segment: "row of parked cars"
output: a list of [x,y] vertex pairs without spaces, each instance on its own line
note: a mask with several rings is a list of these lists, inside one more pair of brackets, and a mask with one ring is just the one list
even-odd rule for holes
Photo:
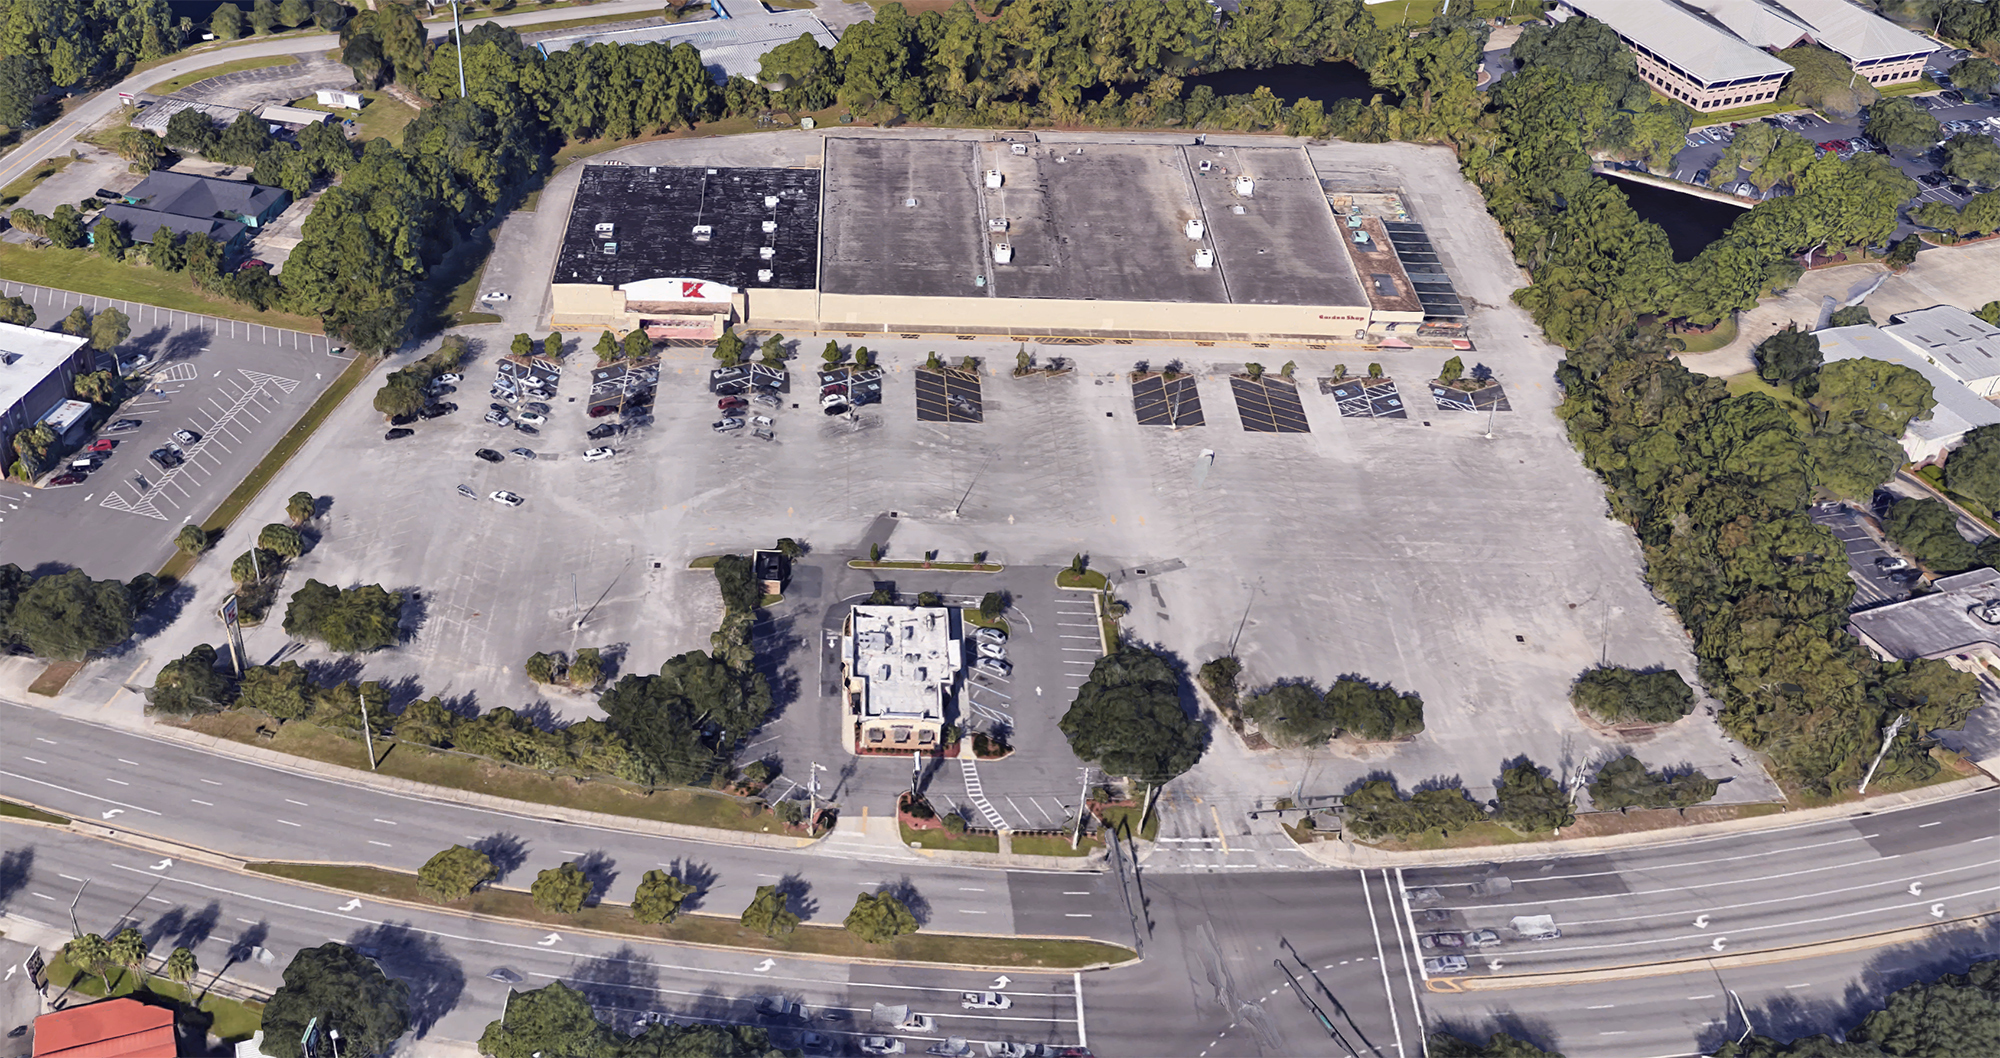
[[1004,677],[1010,675],[1011,667],[1006,654],[1006,633],[997,628],[979,626],[968,641],[976,653],[975,669],[996,676]]

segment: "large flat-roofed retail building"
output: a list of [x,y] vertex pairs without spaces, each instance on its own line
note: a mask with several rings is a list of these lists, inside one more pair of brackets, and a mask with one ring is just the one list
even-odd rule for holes
[[0,447],[11,464],[15,455],[12,440],[16,434],[45,421],[61,436],[77,422],[69,407],[76,376],[91,372],[93,355],[85,338],[0,322]]
[[854,749],[865,752],[938,752],[947,705],[963,665],[963,648],[953,610],[943,607],[856,606],[851,609],[843,650],[844,685],[843,702]]
[[1423,321],[1421,308],[1373,301],[1344,242],[1358,237],[1338,217],[1302,148],[1111,143],[1044,143],[1025,133],[980,139],[903,136],[828,136],[821,169],[694,170],[619,166],[586,168],[554,276],[554,325],[694,333],[664,316],[700,314],[683,294],[698,289],[718,327],[728,317],[764,329],[1003,337],[1318,342],[1350,338],[1373,323]]

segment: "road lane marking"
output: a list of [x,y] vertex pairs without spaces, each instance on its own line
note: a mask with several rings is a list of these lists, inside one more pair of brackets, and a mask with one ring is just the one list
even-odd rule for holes
[[1686,997],[1688,1001],[1698,1001],[1711,1000],[1716,998],[1715,994],[1708,994],[1706,995]]
[[968,914],[981,915],[988,914],[985,910],[958,909],[958,913]]
[[1083,896],[1094,895],[1089,891],[1063,891],[1062,895],[1071,896]]
[[146,899],[153,902],[171,905],[172,901],[150,895],[146,897]]
[[64,787],[31,777],[12,772],[0,771],[0,776],[18,779],[57,790],[126,809],[139,811],[154,816],[162,816],[159,811]]
[[206,784],[219,786],[224,785],[220,782],[203,778],[199,780]]
[[[1369,913],[1372,931],[1375,938],[1386,997],[1389,1001],[1393,1035],[1397,1051],[1404,1052],[1398,1012],[1390,979],[1379,927],[1379,922],[1364,870],[1356,872],[1364,892],[1364,901]],[[1385,898],[1389,895],[1385,890]]]
[[38,892],[31,892],[31,895],[46,900],[54,901],[54,898],[46,894]]
[[368,844],[386,847],[394,847],[389,843],[369,839]]
[[131,785],[129,782],[113,779],[107,777],[106,781],[119,785],[128,787]]
[[286,825],[297,827],[301,827],[301,824],[279,818],[276,821]]
[[23,759],[34,763],[46,765],[47,761],[37,758],[23,756]]
[[1811,983],[1800,983],[1785,986],[1787,990],[1794,990],[1808,988],[1812,987]]
[[1586,1007],[1587,1010],[1594,1010],[1613,1009],[1616,1004],[1605,1004]]
[[191,798],[190,800],[196,803],[211,807],[214,806],[212,802]]
[[55,741],[43,737],[37,736],[36,741],[53,745],[60,744]]
[[1920,824],[1918,828],[1921,829],[1942,825],[1942,820]]
[[84,879],[59,873],[59,877],[66,880],[82,883]]
[[1065,913],[1065,917],[1075,918],[1084,917],[1094,917],[1089,913]]
[[987,891],[983,888],[963,887],[958,887],[958,891],[983,892]]
[[122,758],[116,758],[119,762],[134,766],[140,766],[137,762]]
[[398,825],[396,822],[378,818],[376,818],[371,821],[393,826]]
[[284,798],[289,803],[303,807],[310,807],[307,803],[288,798]]
[[[1700,917],[1707,918],[1717,911],[1758,907],[1766,904],[1795,902],[1809,897],[1819,898],[1871,889],[1884,885],[1922,884],[1919,880],[1970,869],[2000,866],[2000,859],[1941,869],[1921,876],[1882,880],[1827,890],[1798,893],[1783,897],[1725,905],[1707,909],[1708,913]],[[1589,920],[1564,920],[1575,925],[1589,925],[1638,921],[1670,914],[1664,912],[1643,915]],[[1888,856],[1875,861],[1860,862],[1884,862],[1900,857]],[[1698,919],[1695,924],[1696,928],[1706,928],[1707,924]]]

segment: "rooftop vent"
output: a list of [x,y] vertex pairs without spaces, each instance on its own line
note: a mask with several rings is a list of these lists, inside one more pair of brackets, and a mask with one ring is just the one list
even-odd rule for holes
[[619,244],[615,241],[610,241],[602,244],[602,253],[606,255],[616,255]]
[[762,231],[767,234],[775,233],[777,229],[777,222],[768,220],[762,223]]
[[608,238],[615,232],[615,224],[612,222],[600,222],[595,225],[595,233],[598,238]]
[[775,208],[779,203],[778,197],[774,195],[767,195],[764,199],[764,204],[766,208]]
[[1194,264],[1199,269],[1212,269],[1214,261],[1214,250],[1205,247],[1197,250],[1194,255]]
[[1973,605],[1967,610],[1972,616],[1988,624],[2000,625],[2000,599],[1994,599]]
[[1206,174],[1210,172],[1212,168],[1212,161],[1204,160],[1198,163],[1198,171],[1202,174]]
[[1352,232],[1353,242],[1359,245],[1364,245],[1369,244],[1370,240],[1368,233],[1364,230],[1356,230]]
[[907,197],[904,202],[905,208],[916,208],[919,204],[919,199],[915,197]]
[[1025,156],[1028,152],[1028,148],[1027,144],[1018,142],[1011,145],[1011,153],[1018,156]]
[[988,170],[985,174],[985,186],[989,189],[1000,189],[1003,185],[1004,179],[1002,173],[998,170]]
[[1002,242],[995,245],[993,249],[993,257],[995,262],[1002,265],[1010,264],[1013,254],[1011,244]]
[[990,233],[1006,233],[1009,229],[1009,219],[1002,217],[988,219],[988,228]]
[[1254,180],[1247,176],[1239,176],[1235,183],[1235,192],[1238,196],[1247,198],[1253,196],[1254,190]]
[[759,269],[757,273],[757,278],[760,283],[767,283],[771,282],[774,274],[771,269]]
[[1192,240],[1201,240],[1205,234],[1205,224],[1200,218],[1192,218],[1187,221],[1184,229],[1187,237]]
[[760,258],[764,260],[772,260],[775,255],[775,250],[773,247],[766,246],[760,247],[759,254]]
[[712,236],[712,226],[703,224],[694,226],[692,230],[692,235],[697,242],[709,242]]
[[705,172],[709,175],[716,175],[719,171],[715,168],[708,168]]
[[1233,204],[1231,207],[1232,214],[1237,215],[1243,215],[1247,212],[1244,206],[1240,204]]

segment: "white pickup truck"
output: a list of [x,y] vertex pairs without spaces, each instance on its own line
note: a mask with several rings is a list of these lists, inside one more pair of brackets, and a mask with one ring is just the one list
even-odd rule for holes
[[991,990],[962,993],[962,1009],[1006,1010],[1012,1006],[1011,997]]

